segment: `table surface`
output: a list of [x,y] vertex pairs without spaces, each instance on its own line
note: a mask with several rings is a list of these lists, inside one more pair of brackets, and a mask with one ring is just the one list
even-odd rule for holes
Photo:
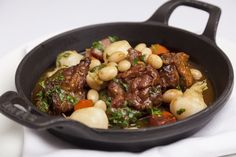
[[[125,21],[134,21],[132,22],[144,21],[150,17],[160,5],[167,1],[165,0],[118,0],[101,0],[97,1],[91,0],[45,0],[0,0],[0,58],[11,50],[18,47],[23,44],[30,41],[53,32],[57,32],[64,31],[83,26],[98,23]],[[195,9],[181,6],[176,9],[172,15],[169,22],[170,25],[197,32],[202,32],[208,18],[208,13]],[[236,43],[236,21],[234,16],[236,15],[236,0],[204,0],[206,2],[217,5],[222,9],[222,13],[217,33],[217,37],[222,37]]]

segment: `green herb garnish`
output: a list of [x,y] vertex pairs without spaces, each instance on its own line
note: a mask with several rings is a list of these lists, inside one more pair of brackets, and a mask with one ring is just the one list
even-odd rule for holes
[[138,64],[138,58],[134,58],[133,63],[134,65]]
[[181,86],[180,88],[180,84],[179,83],[176,87],[176,89],[182,91]]
[[101,51],[104,51],[104,48],[101,42],[100,41],[96,41],[92,43],[92,48],[97,49]]
[[125,128],[131,126],[135,126],[136,121],[142,116],[141,112],[137,110],[132,109],[128,107],[123,107],[125,108],[108,108],[107,112],[109,123],[115,127]]
[[158,108],[154,108],[156,107],[152,108],[151,109],[151,115],[155,115],[160,116],[162,115],[162,111]]
[[99,93],[99,99],[104,101],[105,102],[107,106],[111,106],[112,97],[111,99],[110,95],[109,97],[107,91],[103,90],[102,89]]
[[67,95],[66,98],[67,101],[73,104],[75,104],[77,102],[76,98],[70,95]]
[[146,55],[142,55],[141,57],[141,61],[145,62],[145,59]]
[[45,81],[43,81],[45,80],[41,81],[38,83],[44,90],[45,86]]
[[122,87],[123,87],[126,92],[128,92],[129,88],[128,84],[124,82],[120,79],[114,78],[113,81],[120,85]]
[[154,86],[150,88],[149,92],[150,96],[154,96],[160,94],[161,94],[161,86],[160,85],[156,86],[154,88]]
[[178,109],[176,113],[179,115],[180,115],[186,111],[186,109],[182,108],[179,109],[179,111]]
[[48,104],[46,99],[41,100],[39,103],[41,104],[38,106],[40,111],[44,112],[48,112],[49,108],[49,104]]
[[118,41],[120,39],[116,36],[108,36],[108,39],[111,40],[109,41],[113,43],[114,42]]

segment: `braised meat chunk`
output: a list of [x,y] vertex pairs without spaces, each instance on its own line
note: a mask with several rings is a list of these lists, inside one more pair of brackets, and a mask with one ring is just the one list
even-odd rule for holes
[[138,60],[140,60],[142,55],[141,52],[138,51],[132,48],[131,48],[127,51],[129,52],[128,59],[132,65],[133,65],[137,64]]
[[160,85],[160,77],[158,71],[153,68],[149,65],[138,64],[136,65],[135,65],[125,72],[119,74],[118,77],[120,79],[127,84],[128,88],[125,99],[128,103],[129,106],[133,107],[138,110],[144,110],[152,107],[153,106],[157,106],[161,104],[161,89],[159,89]]
[[62,88],[65,90],[72,92],[79,93],[77,92],[82,92],[84,87],[86,83],[86,76],[88,73],[90,61],[88,58],[83,59],[78,65],[74,66],[71,67],[63,70],[63,75],[65,79],[62,82]]
[[[188,88],[193,84],[193,77],[190,70],[188,63],[189,57],[190,56],[183,52],[178,52],[180,53],[165,53],[161,55],[162,60],[165,65],[170,65],[173,64],[176,68],[180,77],[181,80],[184,85],[182,85]],[[172,66],[165,69],[164,68],[165,66],[161,69],[163,69],[163,71],[175,71],[175,68]],[[172,73],[174,74],[170,76],[173,76],[178,74],[175,72]],[[177,80],[177,75],[176,78]]]
[[62,113],[72,112],[73,110],[74,104],[80,100],[85,98],[85,91],[84,86],[85,88],[86,83],[85,79],[88,72],[90,61],[88,58],[83,59],[85,60],[81,60],[81,62],[77,65],[71,67],[58,70],[57,72],[50,77],[43,81],[43,85],[41,86],[41,90],[38,90],[34,95],[38,101],[36,106],[41,110],[48,112],[50,114],[54,115],[58,115]]
[[178,71],[180,75],[183,79],[184,83],[187,88],[191,86],[193,83],[193,77],[191,73],[190,69],[188,65],[189,55],[185,54],[187,53],[179,52],[181,53],[176,53],[175,57],[174,62]]
[[119,108],[117,107],[122,107],[125,101],[125,92],[123,88],[121,87],[122,86],[117,83],[119,82],[111,81],[108,86],[108,90],[109,94],[113,99],[111,103],[112,107]]
[[164,89],[173,88],[177,87],[179,83],[179,75],[175,65],[171,64],[167,65],[164,65],[160,70],[161,84]]

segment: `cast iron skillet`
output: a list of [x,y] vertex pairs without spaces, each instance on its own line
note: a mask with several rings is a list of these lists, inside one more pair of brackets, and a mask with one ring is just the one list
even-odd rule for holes
[[[113,151],[121,150],[124,151],[141,151],[154,146],[167,144],[191,135],[206,125],[223,106],[229,98],[233,87],[233,72],[231,63],[227,57],[215,43],[215,35],[221,11],[218,7],[203,2],[188,0],[174,0],[166,3],[157,10],[150,19],[144,22],[139,22],[135,23],[131,22],[111,23],[94,25],[80,28],[60,34],[40,44],[25,56],[18,67],[15,78],[17,92],[9,91],[2,95],[0,99],[0,109],[3,114],[23,125],[38,130],[48,130],[53,134],[65,140],[84,148],[108,150]],[[48,116],[35,108],[31,101],[31,92],[37,80],[44,71],[53,65],[59,52],[72,49],[82,52],[85,48],[90,47],[92,42],[103,38],[109,35],[115,35],[121,38],[130,41],[132,45],[142,42],[151,43],[160,43],[177,50],[186,52],[191,55],[192,60],[203,66],[213,84],[216,97],[214,103],[204,110],[186,119],[174,123],[159,127],[146,128],[134,130],[121,129],[117,130],[92,129],[78,122],[65,119],[66,118]],[[199,35],[183,30],[168,26],[168,20],[174,9],[181,5],[189,6],[200,9],[209,13],[209,18],[203,34]]]

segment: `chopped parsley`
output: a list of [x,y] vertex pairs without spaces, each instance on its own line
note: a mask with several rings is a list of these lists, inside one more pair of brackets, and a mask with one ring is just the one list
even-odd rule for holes
[[42,88],[45,88],[45,80],[41,81],[38,83]]
[[108,36],[108,39],[111,40],[109,41],[113,43],[114,42],[118,41],[120,39],[116,36]]
[[70,95],[67,95],[66,98],[67,101],[73,104],[75,104],[77,102],[76,98]]
[[156,107],[152,108],[151,109],[151,115],[155,115],[160,116],[162,115],[162,111],[158,108],[154,108]]
[[133,63],[134,65],[138,64],[138,58],[134,58]]
[[179,83],[176,87],[176,89],[182,91],[181,86],[180,88],[180,84]]
[[37,107],[38,107],[40,111],[44,112],[48,112],[49,108],[49,104],[48,101],[45,96],[43,91],[41,89],[36,95],[37,99],[36,97],[37,103]]
[[92,48],[97,49],[101,51],[104,51],[104,48],[101,42],[100,41],[96,41],[92,43]]
[[39,99],[42,99],[43,97],[43,93],[41,89],[36,95]]
[[44,112],[48,112],[49,108],[49,104],[47,103],[46,99],[44,99],[40,101],[40,105],[38,106],[40,111]]
[[155,96],[159,94],[161,94],[161,87],[159,84],[158,86],[154,86],[150,88],[149,92],[150,96]]
[[61,101],[63,101],[65,97],[65,95],[63,91],[64,90],[59,90],[61,91],[57,91],[59,97]]
[[131,126],[135,126],[136,121],[142,116],[142,113],[140,111],[136,110],[133,109],[128,107],[120,108],[114,108],[110,107],[112,108],[108,108],[107,112],[106,110],[108,116],[109,124],[114,127],[125,128]]
[[109,97],[107,91],[105,90],[101,90],[99,93],[99,99],[104,101],[105,102],[107,106],[111,106],[112,97],[111,99],[110,95]]
[[145,59],[146,55],[142,55],[141,57],[141,61],[145,62]]
[[178,109],[176,113],[179,115],[180,115],[186,111],[186,109],[182,108],[179,109],[179,111]]
[[123,87],[126,92],[128,92],[129,88],[128,84],[124,82],[120,79],[114,78],[113,81],[120,85],[122,87]]

